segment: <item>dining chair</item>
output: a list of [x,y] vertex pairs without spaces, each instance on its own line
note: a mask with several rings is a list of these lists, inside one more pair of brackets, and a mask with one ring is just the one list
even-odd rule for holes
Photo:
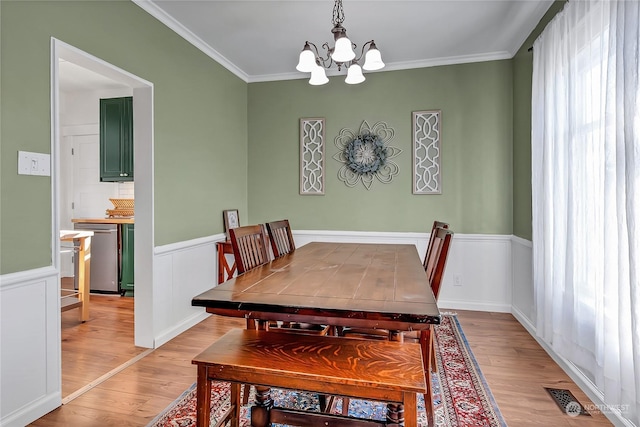
[[273,252],[274,258],[278,258],[295,250],[295,244],[288,219],[282,219],[284,220],[275,221],[266,223],[266,226],[270,240],[271,246]]
[[[267,249],[267,240],[265,228],[262,224],[257,225],[251,225],[232,228],[228,229],[238,275],[243,274],[270,261]],[[245,384],[243,388],[243,404],[248,403],[250,388],[250,384]],[[256,327],[255,320],[247,318],[247,329],[253,329]]]
[[[455,233],[449,229],[437,228],[433,233],[433,262],[434,266],[431,270],[431,276],[427,279],[436,301],[438,301],[439,294],[446,267],[452,239]],[[377,339],[384,340],[389,338],[390,331],[383,329],[351,328],[344,328],[340,330],[340,335],[349,337],[371,339]],[[415,341],[420,341],[419,331],[407,331],[402,333],[404,340]]]
[[[428,281],[437,302],[447,263],[449,253],[454,232],[447,228],[435,227],[430,238],[429,258],[432,258],[433,265],[429,272]],[[425,373],[437,373],[436,353],[433,330],[433,326],[428,329],[419,331],[410,331],[402,332],[402,340],[408,342],[418,342],[422,348]],[[380,340],[390,339],[391,331],[383,329],[357,329],[343,329],[340,334],[345,337]],[[434,420],[431,390],[431,382],[427,381],[428,390],[424,397],[427,416],[429,426],[433,425]],[[342,409],[343,416],[348,413],[349,398],[343,398]],[[327,410],[333,409],[335,398],[327,406]]]
[[433,247],[437,228],[441,228],[448,229],[450,224],[440,221],[436,220],[433,223],[431,231],[424,258],[423,265],[428,277],[432,276],[431,275],[431,271],[434,265],[433,258]]
[[[266,227],[269,237],[274,258],[279,258],[295,250],[295,244],[291,230],[290,222],[286,219],[266,223]],[[290,332],[303,334],[320,335],[326,335],[330,328],[328,325],[321,325],[292,322],[275,322],[269,322],[269,329],[278,332]]]
[[237,269],[239,275],[270,261],[267,249],[267,239],[262,225],[250,225],[230,229],[229,232]]

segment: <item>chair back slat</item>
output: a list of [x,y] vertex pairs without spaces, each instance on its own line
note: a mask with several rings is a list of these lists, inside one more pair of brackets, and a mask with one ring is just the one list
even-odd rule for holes
[[429,282],[436,301],[438,300],[439,293],[444,275],[448,258],[449,251],[454,232],[448,229],[438,228],[435,233],[435,237],[433,253],[433,266],[428,277]]
[[289,221],[285,219],[286,220],[281,220],[267,223],[266,225],[269,236],[274,257],[277,258],[282,256],[295,250],[295,245],[290,226]]
[[443,222],[435,220],[433,224],[424,259],[423,264],[428,277],[432,274],[431,271],[433,267],[435,258],[434,259],[433,252],[434,248],[433,247],[437,229],[439,228],[448,229],[450,224]]
[[241,274],[256,267],[269,262],[267,250],[265,234],[262,225],[251,225],[230,229],[229,231],[238,273]]

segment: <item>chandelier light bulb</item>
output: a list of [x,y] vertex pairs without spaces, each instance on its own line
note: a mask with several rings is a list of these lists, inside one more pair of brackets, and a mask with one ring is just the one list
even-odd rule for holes
[[310,47],[308,43],[306,43],[302,51],[299,56],[299,62],[295,69],[301,72],[312,72],[316,65],[317,67],[315,54],[312,52]]
[[345,83],[350,84],[358,84],[364,82],[365,78],[362,72],[362,68],[356,63],[349,66],[346,79],[345,78]]
[[342,36],[336,40],[333,54],[331,56],[334,62],[347,63],[355,58],[355,53],[352,48],[352,43],[346,36]]
[[325,72],[324,68],[319,65],[316,65],[314,69],[311,72],[311,76],[309,82],[309,84],[314,85],[321,85],[325,84],[329,82],[329,80],[326,75]]
[[380,52],[377,48],[373,40],[370,47],[365,56],[365,62],[362,68],[368,71],[372,71],[382,69],[385,65],[382,60]]

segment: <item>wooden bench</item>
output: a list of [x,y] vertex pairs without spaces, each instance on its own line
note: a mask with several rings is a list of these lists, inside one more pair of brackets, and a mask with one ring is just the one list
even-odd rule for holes
[[[417,393],[425,393],[426,388],[421,349],[418,344],[383,341],[371,341],[328,336],[316,336],[296,335],[256,330],[233,329],[196,357],[192,362],[198,368],[197,385],[197,427],[210,426],[211,381],[231,381],[231,407],[218,425],[222,425],[229,419],[233,427],[239,426],[240,390],[242,384],[256,384],[256,403],[251,409],[251,425],[261,427],[276,423],[303,426],[340,426],[403,425],[413,427],[417,426]],[[270,395],[270,387],[315,392],[321,394],[384,402],[388,404],[387,421],[368,420],[340,415],[275,407]]]

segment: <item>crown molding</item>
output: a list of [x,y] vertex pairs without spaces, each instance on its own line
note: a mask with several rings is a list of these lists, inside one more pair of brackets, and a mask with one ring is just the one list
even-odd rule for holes
[[238,77],[244,81],[249,83],[250,79],[247,74],[201,39],[153,3],[147,0],[131,0],[138,6],[157,19],[176,33],[190,43]]

